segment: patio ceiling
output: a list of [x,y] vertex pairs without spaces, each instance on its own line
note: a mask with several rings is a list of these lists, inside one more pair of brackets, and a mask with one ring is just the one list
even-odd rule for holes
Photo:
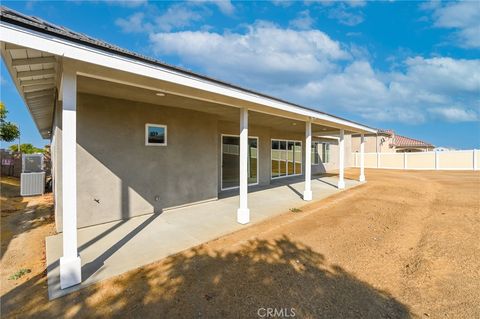
[[58,58],[51,54],[7,43],[2,43],[1,48],[2,55],[8,70],[16,86],[19,93],[24,100],[37,127],[43,138],[50,138],[50,133],[56,96],[56,91],[58,67]]
[[[163,106],[174,107],[208,113],[216,115],[219,120],[235,122],[239,122],[239,109],[219,103],[204,101],[168,93],[166,93],[162,96],[158,96],[159,91],[132,86],[83,76],[78,76],[78,92],[86,94],[90,94],[114,98]],[[305,122],[297,120],[254,111],[250,111],[249,121],[250,125],[268,127],[279,130],[288,132],[305,133]],[[327,126],[313,124],[312,129],[317,135],[324,132],[328,132],[332,135],[332,131],[339,133],[337,129]]]

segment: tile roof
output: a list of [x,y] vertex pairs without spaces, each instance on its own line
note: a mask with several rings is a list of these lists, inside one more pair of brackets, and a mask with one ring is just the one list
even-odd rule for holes
[[399,135],[394,135],[393,141],[393,145],[396,147],[418,147],[427,148],[434,147],[432,144],[418,140],[403,136]]

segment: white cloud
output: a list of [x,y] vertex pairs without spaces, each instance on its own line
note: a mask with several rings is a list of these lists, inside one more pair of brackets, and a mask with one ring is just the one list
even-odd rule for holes
[[127,33],[160,31],[169,32],[173,30],[183,29],[190,26],[195,22],[202,20],[202,15],[198,12],[191,9],[190,7],[181,5],[172,5],[162,14],[155,17],[147,16],[142,12],[138,12],[126,18],[120,18],[115,21],[116,25],[120,27],[122,31]]
[[428,111],[439,116],[444,119],[450,122],[471,122],[480,120],[479,114],[471,109],[466,109],[459,107],[447,107],[443,108],[430,108]]
[[334,41],[324,33],[318,30],[300,31],[289,29],[282,29],[272,24],[259,22],[249,27],[246,33],[218,33],[197,31],[193,32],[189,31],[170,33],[151,33],[150,38],[155,53],[159,55],[177,55],[186,63],[200,68],[215,76],[236,82],[242,82],[251,84],[271,83],[288,83],[295,84],[309,79],[313,79],[333,71],[336,67],[335,61],[350,58],[349,54],[343,50],[338,42]]
[[121,28],[123,32],[130,33],[140,32],[144,32],[149,31],[150,27],[144,24],[144,17],[145,17],[144,13],[140,12],[138,12],[125,19],[124,18],[120,18],[115,21],[115,24]]
[[477,119],[480,111],[480,102],[478,96],[480,89],[480,60],[453,59],[446,57],[425,58],[417,56],[404,59],[395,71],[383,72],[374,69],[368,61],[369,54],[356,46],[343,45],[319,30],[302,30],[284,29],[270,23],[258,22],[242,33],[220,33],[201,31],[165,32],[151,33],[150,38],[153,49],[157,55],[175,55],[184,64],[213,76],[308,106],[331,112],[343,111],[357,114],[366,119],[382,121],[398,121],[408,123],[420,123],[435,118],[451,121],[463,121]]
[[170,31],[173,29],[182,28],[190,26],[193,22],[201,20],[203,18],[200,14],[181,5],[174,5],[169,7],[165,13],[159,16],[155,20],[156,24],[161,31]]
[[276,6],[280,6],[285,8],[291,6],[293,3],[293,1],[285,0],[271,0],[272,3]]
[[434,26],[440,28],[454,29],[457,30],[454,35],[459,45],[468,48],[480,48],[480,4],[476,1],[463,1],[444,4],[437,2],[433,2],[422,6],[423,9],[430,10],[433,12]]
[[354,26],[359,24],[363,22],[364,21],[363,14],[360,12],[352,12],[344,6],[342,5],[341,5],[335,8],[334,8],[329,11],[329,18],[335,19],[337,20],[342,24],[349,26]]
[[231,15],[234,13],[235,9],[234,5],[232,4],[230,0],[190,0],[191,3],[196,4],[201,4],[210,3],[216,5],[221,12],[227,15]]
[[138,7],[144,5],[148,3],[148,0],[103,0],[106,2],[113,5],[118,5],[126,7]]
[[301,11],[296,18],[291,21],[290,21],[289,25],[294,28],[302,30],[306,30],[311,29],[311,28],[315,21],[310,15],[309,9],[304,11]]

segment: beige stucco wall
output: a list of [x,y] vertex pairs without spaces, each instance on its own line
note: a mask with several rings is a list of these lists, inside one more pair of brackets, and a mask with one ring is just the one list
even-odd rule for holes
[[[437,152],[438,161],[436,169],[436,156],[435,152],[423,152],[401,153],[379,153],[379,168],[404,169],[424,169],[431,170],[435,169],[444,170],[474,170],[474,161],[473,150],[466,150],[464,151],[459,151]],[[365,153],[365,167],[370,168],[377,168],[377,153]],[[352,155],[356,157],[356,163],[354,160],[354,167],[360,167],[360,153],[355,153]],[[480,155],[480,151],[476,150],[477,158],[477,169],[480,168],[480,163],[479,159]]]
[[414,152],[410,153],[404,153],[407,157],[407,168],[410,169],[435,169],[435,153],[431,152]]
[[[393,138],[383,135],[379,135],[378,138],[374,135],[369,135],[364,137],[365,139],[365,153],[372,153],[376,152],[387,153],[395,152],[395,148],[389,146],[393,143]],[[352,152],[360,152],[360,148],[361,136],[351,136],[351,146]],[[383,138],[383,143],[382,141]]]
[[473,165],[473,151],[453,151],[451,152],[438,152],[439,169],[472,169]]
[[379,164],[381,168],[392,168],[397,169],[404,168],[404,158],[403,154],[391,153],[381,153],[379,157]]
[[[77,105],[77,220],[79,228],[155,212],[168,208],[216,198],[220,190],[221,169],[220,164],[221,134],[239,134],[239,123],[219,121],[215,115],[178,108],[167,107],[84,94],[78,94]],[[288,133],[262,126],[251,126],[249,135],[259,137],[259,181],[263,186],[271,183],[271,139],[301,140],[304,148],[305,139],[303,133]],[[53,132],[54,145],[53,152],[54,187],[56,202],[55,212],[57,230],[62,231],[61,145],[62,141],[61,103],[55,113]],[[167,125],[168,146],[145,146],[145,123],[162,124]],[[330,163],[311,166],[313,174],[338,168],[338,141],[328,139],[331,144]],[[351,162],[351,146],[350,135],[345,137],[345,162],[347,167]],[[303,154],[302,174],[304,172],[305,152]]]
[[480,150],[475,150],[476,154],[476,166],[477,170],[480,170]]

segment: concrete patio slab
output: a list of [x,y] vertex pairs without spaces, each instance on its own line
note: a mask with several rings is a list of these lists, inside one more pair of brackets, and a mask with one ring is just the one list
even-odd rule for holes
[[[78,230],[78,249],[82,263],[82,284],[65,289],[60,289],[59,274],[59,262],[62,252],[62,233],[46,238],[47,269],[49,298],[54,299],[92,284],[142,266],[240,229],[247,226],[235,222],[239,199],[235,192],[222,193],[219,200],[166,211],[161,214],[151,214],[120,221],[84,228]],[[287,181],[276,181],[267,188],[253,187],[249,190],[249,205],[252,224],[286,212],[291,208],[306,205],[301,196],[304,186],[300,179],[291,179]],[[335,187],[338,179],[335,175],[312,178],[313,201],[319,200],[341,191]],[[345,179],[346,189],[359,185],[358,181]]]

